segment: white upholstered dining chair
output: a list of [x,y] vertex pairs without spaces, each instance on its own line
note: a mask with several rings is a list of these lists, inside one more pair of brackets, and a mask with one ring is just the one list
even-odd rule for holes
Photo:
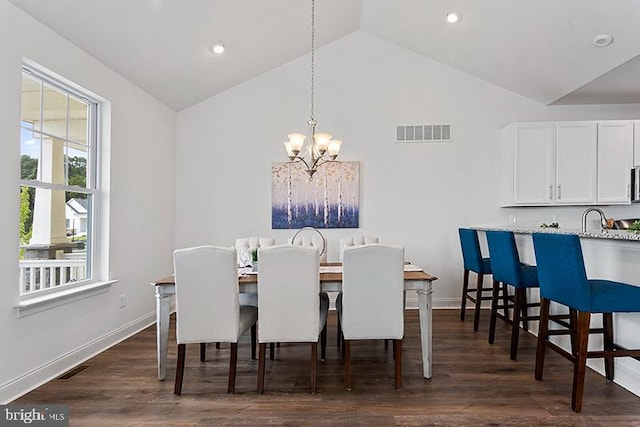
[[[242,251],[249,251],[263,247],[274,246],[275,244],[275,238],[259,237],[247,237],[243,238],[236,238],[234,247],[238,252],[238,265],[241,265],[240,255]],[[257,294],[253,293],[240,293],[240,305],[252,305],[257,307]]]
[[315,393],[317,388],[317,347],[319,335],[321,339],[321,358],[324,359],[326,344],[326,324],[329,302],[327,294],[320,294],[319,261],[318,251],[314,248],[288,245],[259,248],[260,267],[258,273],[258,308],[260,319],[258,326],[259,357],[258,380],[257,392],[263,393],[264,389],[266,343],[283,342],[294,342],[311,343],[311,393]]
[[[343,250],[348,247],[358,246],[366,244],[378,244],[380,239],[376,236],[370,236],[354,235],[356,236],[351,236],[340,239],[340,262],[344,261],[343,260]],[[337,346],[340,347],[342,340],[340,319],[338,315],[337,324],[337,330],[336,334]],[[336,301],[336,306],[341,303],[340,292]],[[387,341],[385,341],[385,346],[387,345]]]
[[299,246],[316,248],[319,253],[320,262],[327,262],[327,243],[325,238],[320,231],[312,227],[304,227],[296,232],[293,237],[289,240],[289,244]]
[[238,340],[248,329],[252,329],[252,346],[255,342],[255,327],[257,319],[257,308],[253,306],[240,306],[239,301],[239,288],[235,249],[211,246],[201,246],[174,251],[174,260],[176,303],[176,332],[178,352],[174,394],[181,395],[184,372],[186,344],[201,343],[201,360],[204,360],[204,343],[215,342],[228,342],[231,346],[229,364],[228,393],[234,393],[235,385]]
[[401,375],[402,343],[404,332],[404,253],[403,247],[375,244],[345,247],[343,257],[343,288],[339,313],[344,341],[345,365],[345,388],[350,391],[352,387],[351,368],[351,340],[394,339],[395,371],[395,389],[401,389]]

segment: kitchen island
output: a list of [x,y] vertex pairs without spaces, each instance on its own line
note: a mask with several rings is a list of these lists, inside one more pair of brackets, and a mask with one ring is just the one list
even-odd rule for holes
[[[535,265],[535,257],[531,233],[548,233],[574,234],[580,237],[587,274],[590,279],[608,279],[640,286],[640,233],[621,230],[588,230],[584,232],[579,229],[532,226],[515,224],[507,226],[482,226],[470,227],[481,232],[492,230],[511,231],[515,233],[521,261]],[[640,313],[621,313],[614,315],[614,338],[616,343],[628,348],[640,348]],[[640,361],[630,358],[615,358],[615,376],[614,381],[640,397]],[[589,367],[604,375],[604,359],[592,359],[587,362]],[[592,335],[589,341],[589,349],[602,349],[602,335]],[[557,343],[567,350],[571,347],[567,337],[557,337]],[[532,301],[539,298],[538,289],[531,289],[528,297]],[[593,326],[601,326],[601,316],[597,315],[592,317]],[[479,233],[484,248],[483,253],[488,254],[483,233]],[[552,305],[552,312],[562,312],[561,307]],[[530,326],[530,331],[537,335],[537,324]]]

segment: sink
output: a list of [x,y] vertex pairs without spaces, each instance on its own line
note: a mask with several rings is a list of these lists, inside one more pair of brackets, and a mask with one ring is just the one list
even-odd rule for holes
[[614,224],[613,228],[619,230],[626,230],[636,221],[640,221],[640,218],[634,218],[630,219],[622,219],[614,220]]

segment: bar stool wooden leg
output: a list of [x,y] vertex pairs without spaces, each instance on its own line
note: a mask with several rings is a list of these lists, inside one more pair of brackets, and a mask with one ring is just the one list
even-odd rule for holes
[[490,319],[489,334],[489,338],[488,340],[489,344],[493,344],[495,337],[495,332],[497,316],[498,304],[500,286],[500,282],[493,280],[493,289],[491,307]]
[[535,380],[542,380],[546,348],[546,344],[548,337],[548,327],[549,317],[550,301],[544,298],[541,298],[539,328],[537,340],[535,371]]
[[484,274],[477,274],[476,295],[475,307],[474,320],[474,331],[477,332],[479,327],[480,315],[482,299],[483,292],[483,288]]
[[469,274],[469,270],[465,269],[464,271],[463,278],[463,286],[462,295],[461,306],[460,317],[461,321],[464,321],[465,319],[466,303],[468,290]]
[[[607,352],[614,350],[613,333],[613,322],[612,313],[603,313],[604,344],[604,350]],[[608,380],[613,381],[614,377],[614,356],[605,357],[605,375]]]
[[520,319],[522,311],[526,309],[526,288],[516,288],[514,297],[515,301],[514,311],[513,315],[512,324],[511,343],[510,352],[510,360],[516,360],[518,347],[520,326]]
[[581,410],[584,388],[586,365],[588,343],[591,313],[587,312],[578,312],[577,337],[577,350],[576,359],[574,363],[574,371],[573,382],[572,401],[571,406],[573,411],[580,412]]

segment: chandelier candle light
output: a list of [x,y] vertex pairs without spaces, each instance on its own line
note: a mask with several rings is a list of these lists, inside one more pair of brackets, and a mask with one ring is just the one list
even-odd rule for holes
[[[305,152],[301,155],[306,137],[304,134],[296,133],[292,133],[288,135],[289,140],[284,143],[290,162],[302,162],[305,166],[310,179],[311,179],[319,166],[327,162],[333,161],[337,158],[342,142],[341,140],[333,139],[331,134],[325,133],[316,133],[316,128],[317,122],[314,116],[314,97],[315,33],[315,0],[311,0],[311,111],[310,118],[307,122],[310,130],[309,145]],[[309,155],[309,161],[305,160],[305,154]]]

